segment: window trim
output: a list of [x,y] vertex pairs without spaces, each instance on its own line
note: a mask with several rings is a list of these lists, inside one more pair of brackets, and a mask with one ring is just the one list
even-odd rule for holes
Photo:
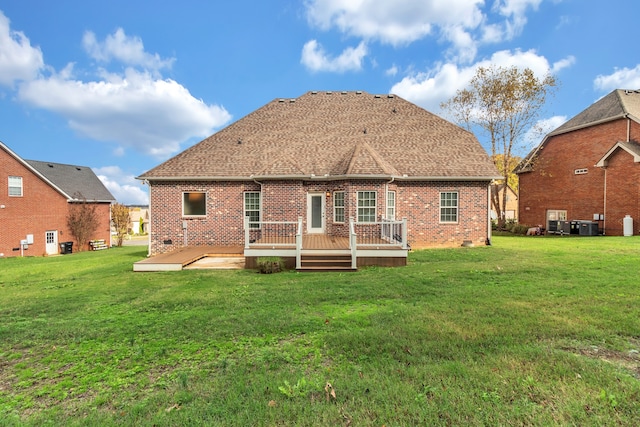
[[[386,219],[391,221],[395,221],[396,217],[396,191],[392,190],[388,190],[386,196]],[[390,203],[390,195],[393,195],[392,199],[392,203]],[[392,210],[392,213],[390,214],[390,210]]]
[[[23,182],[23,177],[21,176],[17,176],[12,175],[8,176],[8,196],[11,197],[23,197],[24,193]],[[12,194],[12,189],[19,189],[19,194]],[[16,186],[16,181],[19,181],[19,187],[17,184]],[[12,184],[12,180],[14,180],[13,185]]]
[[[439,194],[439,223],[444,224],[455,224],[459,223],[459,211],[460,207],[459,198],[459,191],[441,191]],[[443,205],[443,195],[452,195],[455,194],[455,205]],[[443,220],[443,217],[450,217],[452,216],[455,215],[455,220]],[[446,210],[451,210],[450,212],[446,212]]]
[[[262,197],[260,191],[243,191],[243,218],[246,218],[248,212],[258,212],[258,222],[262,221]],[[258,194],[258,209],[247,209],[247,194]],[[251,229],[260,229],[260,224],[250,224],[249,227]]]
[[[207,191],[182,191],[182,217],[195,218],[203,218],[207,216]],[[186,197],[190,194],[203,194],[203,202],[204,214],[187,214],[185,210],[186,203]]]
[[[377,191],[373,190],[358,190],[356,193],[357,200],[356,205],[356,222],[361,223],[375,223],[377,218]],[[374,194],[373,201],[373,206],[360,206],[361,199],[361,195],[365,193]],[[373,219],[365,221],[360,219],[365,217],[364,211],[361,215],[361,210],[365,210],[365,209],[369,211],[373,208],[373,217],[370,213],[365,216],[369,218]],[[372,199],[366,199],[370,202]]]
[[[345,191],[334,191],[333,196],[333,223],[345,223]],[[340,205],[336,204],[338,194],[342,195],[342,204]],[[342,221],[338,220],[338,212],[339,208],[342,212],[341,213]]]

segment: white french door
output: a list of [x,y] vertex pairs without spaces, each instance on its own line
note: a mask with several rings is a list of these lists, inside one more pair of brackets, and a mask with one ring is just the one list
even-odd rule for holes
[[325,193],[307,193],[307,233],[325,233]]
[[46,231],[45,235],[45,239],[46,245],[45,250],[48,256],[49,255],[58,254],[58,242],[57,231],[53,230],[55,231]]

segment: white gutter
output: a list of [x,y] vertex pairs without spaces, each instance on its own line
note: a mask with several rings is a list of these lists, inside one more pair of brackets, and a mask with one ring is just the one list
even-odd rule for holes
[[147,181],[158,181],[162,182],[177,181],[245,181],[268,180],[294,180],[317,181],[330,181],[356,179],[367,180],[378,179],[382,180],[413,181],[488,181],[505,178],[499,175],[491,176],[416,176],[370,175],[342,175],[320,176],[298,175],[271,175],[255,176],[253,175],[248,177],[244,176],[187,176],[165,177],[150,177],[140,176],[135,179]]

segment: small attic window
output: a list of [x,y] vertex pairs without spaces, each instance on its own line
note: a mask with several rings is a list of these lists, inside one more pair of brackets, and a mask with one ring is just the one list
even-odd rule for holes
[[580,169],[575,169],[574,172],[575,175],[580,175],[589,173],[587,168],[582,168]]

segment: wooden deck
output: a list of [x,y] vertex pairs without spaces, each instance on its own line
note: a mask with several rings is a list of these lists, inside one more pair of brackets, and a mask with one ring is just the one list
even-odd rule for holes
[[133,271],[176,271],[181,270],[186,266],[206,257],[244,257],[243,246],[191,246],[167,253],[154,256],[134,263]]
[[[179,271],[191,265],[196,267],[197,261],[207,258],[221,258],[225,257],[234,258],[234,264],[238,266],[238,258],[245,258],[249,261],[260,256],[280,256],[284,258],[293,258],[294,269],[296,248],[295,241],[291,242],[280,239],[261,239],[250,244],[248,249],[241,246],[190,246],[168,253],[157,255],[134,263],[133,270],[137,272],[166,271]],[[358,245],[358,265],[398,265],[398,261],[406,262],[406,250],[402,249],[401,245],[391,245],[386,241],[379,239],[379,241],[368,241],[366,246]],[[325,256],[352,256],[349,247],[349,238],[322,234],[308,234],[303,236],[303,256],[317,256],[321,254]],[[224,263],[211,262],[199,268],[213,268]]]

